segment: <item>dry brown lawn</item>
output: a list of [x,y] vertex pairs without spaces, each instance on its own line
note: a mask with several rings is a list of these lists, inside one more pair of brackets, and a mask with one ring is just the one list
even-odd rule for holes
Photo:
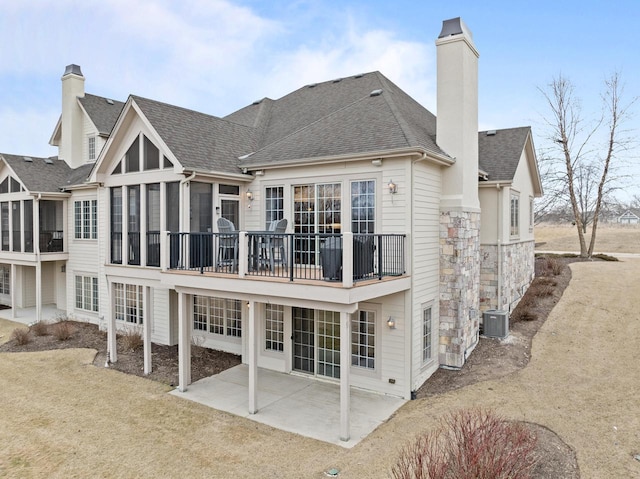
[[[631,253],[640,254],[640,225],[604,225],[600,224],[596,232],[596,241],[594,253]],[[544,225],[536,225],[534,231],[537,250],[548,251],[580,252],[577,228],[571,225],[561,226],[542,224]],[[590,238],[590,231],[588,227],[587,245]]]
[[[632,457],[640,452],[640,364],[636,358],[640,336],[640,259],[627,259],[618,263],[596,262],[571,264],[573,278],[563,297],[533,340],[532,358],[527,367],[507,377],[475,384],[449,393],[410,402],[353,449],[346,449],[291,434],[169,395],[167,387],[155,382],[91,365],[93,351],[76,349],[28,353],[0,353],[0,477],[22,478],[63,477],[155,478],[200,477],[322,478],[329,467],[341,469],[340,478],[386,478],[400,447],[415,435],[433,427],[444,414],[457,409],[479,406],[493,408],[509,418],[533,422],[551,428],[576,451],[583,478],[640,478],[640,463]],[[10,332],[14,325],[0,320],[0,336]]]

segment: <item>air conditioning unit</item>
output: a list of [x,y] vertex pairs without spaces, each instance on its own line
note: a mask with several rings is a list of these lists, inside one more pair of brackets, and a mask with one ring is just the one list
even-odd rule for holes
[[508,321],[509,319],[507,311],[497,310],[488,310],[483,313],[483,332],[484,336],[494,338],[505,338],[509,332]]

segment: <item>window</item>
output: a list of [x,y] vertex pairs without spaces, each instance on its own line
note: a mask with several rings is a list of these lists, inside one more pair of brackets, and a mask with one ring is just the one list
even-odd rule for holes
[[193,295],[193,324],[194,330],[205,331],[210,333],[241,338],[241,302],[238,300],[199,296]]
[[352,233],[371,234],[375,233],[375,181],[370,180],[364,181],[353,181],[351,184],[351,211]]
[[88,160],[93,162],[96,158],[96,137],[92,136],[88,138]]
[[116,320],[134,324],[143,324],[143,295],[142,286],[119,283],[114,283],[114,308]]
[[88,311],[97,312],[98,310],[98,279],[94,277],[75,275],[76,299],[76,308]]
[[125,169],[125,173],[136,172],[140,170],[140,165],[139,158],[140,154],[139,149],[139,138],[136,138],[129,149],[125,155],[124,163]]
[[510,236],[519,236],[519,196],[516,194],[512,194],[510,204]]
[[132,185],[127,187],[128,219],[128,265],[140,265],[141,258],[140,257],[140,229],[141,225],[140,216],[140,185]]
[[9,178],[7,177],[1,182],[0,183],[0,193],[8,193],[9,191]]
[[429,307],[424,308],[422,314],[423,318],[422,347],[422,359],[424,363],[428,362],[432,357],[432,309],[429,305]]
[[23,203],[24,210],[23,214],[24,218],[24,252],[34,252],[33,237],[33,200],[24,200]]
[[352,365],[370,369],[375,369],[375,313],[372,311],[364,311],[360,310],[352,321]]
[[161,215],[160,208],[160,183],[155,183],[146,185],[146,203],[147,207],[146,224],[147,231],[146,234],[147,261],[147,266],[160,266],[160,219]]
[[220,184],[219,187],[219,194],[223,195],[231,195],[238,196],[240,191],[240,189],[238,185],[232,185]]
[[15,252],[19,252],[22,250],[21,245],[21,201],[11,201],[12,217],[12,233],[13,231],[12,240],[13,240],[12,249]]
[[323,311],[321,310],[317,312],[317,374],[329,377],[340,378],[340,313],[333,311]]
[[97,239],[97,200],[83,200],[74,202],[74,216],[75,220],[74,235],[76,239]]
[[10,295],[10,266],[6,265],[0,267],[0,294]]
[[147,137],[143,135],[144,141],[144,170],[151,170],[160,168],[160,154],[159,150]]
[[266,224],[267,228],[271,222],[276,220],[280,220],[284,218],[284,202],[283,187],[267,187],[265,191],[265,204]]
[[10,177],[10,192],[14,193],[22,191],[22,189],[20,183],[12,177]]
[[9,237],[9,202],[2,202],[0,205],[0,218],[1,240],[1,247],[3,251],[8,251],[10,246]]
[[173,168],[173,164],[167,157],[163,156],[163,167],[166,168]]
[[265,349],[271,351],[282,352],[284,348],[284,307],[280,305],[265,304]]
[[111,216],[110,220],[111,224],[110,232],[111,236],[111,263],[118,264],[122,264],[122,220],[123,222],[122,213],[123,215],[122,209],[123,205],[122,200],[122,187],[118,187],[110,189],[110,206]]

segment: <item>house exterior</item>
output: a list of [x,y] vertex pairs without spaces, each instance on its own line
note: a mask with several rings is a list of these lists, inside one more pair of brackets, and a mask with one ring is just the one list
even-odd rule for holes
[[[0,155],[0,299],[16,308],[54,304],[74,318],[95,323],[108,330],[109,359],[116,362],[115,331],[138,327],[144,336],[145,372],[152,370],[151,343],[179,345],[180,391],[189,387],[191,342],[241,355],[249,370],[249,411],[256,414],[258,367],[338,382],[341,393],[340,438],[349,439],[350,389],[355,387],[408,399],[438,367],[461,367],[477,343],[482,309],[512,309],[533,279],[533,199],[542,193],[529,127],[478,133],[477,51],[468,27],[458,18],[445,21],[438,41],[438,119],[378,71],[305,86],[277,100],[265,98],[222,118],[135,96],[123,103],[85,93],[81,67],[69,65],[62,78],[62,114],[50,141],[60,149],[55,160]],[[277,234],[267,228],[277,220],[287,221],[286,232]],[[236,231],[219,231],[218,219],[229,219]]]
[[636,224],[640,223],[640,210],[633,208],[635,209],[628,209],[622,214],[617,217],[617,222],[621,224]]

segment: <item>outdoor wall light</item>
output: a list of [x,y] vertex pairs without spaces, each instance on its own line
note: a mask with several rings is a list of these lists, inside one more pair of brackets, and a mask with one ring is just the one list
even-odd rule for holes
[[391,194],[396,194],[397,192],[397,184],[394,183],[393,180],[390,180],[387,186]]
[[387,321],[387,324],[390,329],[395,329],[395,319],[391,316],[390,316]]
[[246,193],[246,196],[249,201],[253,201],[253,194],[249,189]]

